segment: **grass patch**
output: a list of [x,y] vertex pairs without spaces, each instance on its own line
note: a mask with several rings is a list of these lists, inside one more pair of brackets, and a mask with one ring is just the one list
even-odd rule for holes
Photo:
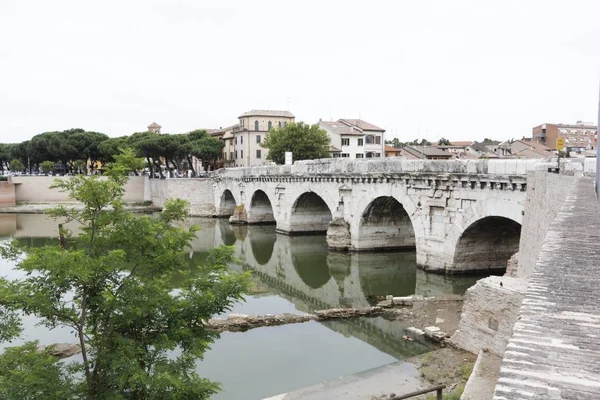
[[[443,395],[443,400],[460,400],[460,398],[464,391],[465,385],[466,384],[462,383],[458,385],[451,392]],[[425,399],[428,400],[436,400],[436,395],[430,395]]]
[[145,201],[141,202],[138,202],[128,203],[129,206],[152,206],[153,204],[153,202],[151,201]]

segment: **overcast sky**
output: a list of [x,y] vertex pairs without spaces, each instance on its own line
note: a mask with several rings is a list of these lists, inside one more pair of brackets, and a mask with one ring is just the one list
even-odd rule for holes
[[249,109],[290,109],[299,121],[315,123],[319,119],[360,118],[387,129],[386,136],[408,140],[416,138],[466,140],[519,138],[530,135],[532,126],[545,122],[596,121],[600,67],[600,1],[512,0],[435,1],[319,0],[288,1],[112,0],[0,0],[0,142],[19,142],[41,132],[79,127],[116,136],[142,131],[154,120],[163,126],[163,132],[184,132],[197,128],[214,128],[236,124],[238,116]]

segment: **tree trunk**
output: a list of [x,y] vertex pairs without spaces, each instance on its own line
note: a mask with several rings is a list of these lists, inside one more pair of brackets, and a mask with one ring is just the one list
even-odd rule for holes
[[154,177],[154,173],[152,164],[148,155],[146,155],[146,158],[149,171],[150,175],[150,179],[153,179]]
[[189,166],[189,167],[192,171],[192,176],[195,177],[196,177],[196,172],[193,165],[193,161],[192,157],[188,155],[187,158],[186,156]]
[[161,179],[165,178],[162,170],[160,161],[156,161],[156,160],[154,161],[156,169],[158,169],[159,174]]

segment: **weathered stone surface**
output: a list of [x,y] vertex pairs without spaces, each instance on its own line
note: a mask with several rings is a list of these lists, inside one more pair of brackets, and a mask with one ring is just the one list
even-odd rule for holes
[[565,201],[567,195],[572,189],[577,178],[570,176],[554,174],[545,170],[532,172],[528,176],[528,189],[524,204],[523,227],[519,247],[519,261],[516,276],[522,278],[529,278],[533,271],[549,228]]
[[414,327],[409,327],[408,329],[407,327],[407,331],[412,334],[418,336],[422,336],[425,334],[424,330]]
[[505,275],[507,276],[516,277],[517,273],[518,265],[519,254],[518,252],[511,256],[507,263],[507,266]]
[[327,232],[327,243],[329,248],[333,250],[348,250],[351,245],[351,241],[350,228],[348,223],[342,218],[334,218],[329,225]]
[[499,356],[503,355],[509,338],[526,290],[527,282],[523,279],[509,277],[493,276],[480,280],[466,292],[458,331],[452,336],[451,341],[457,346],[476,354],[482,349],[486,349]]
[[576,181],[559,212],[547,231],[540,254],[530,279],[529,285],[503,359],[500,374],[494,393],[495,400],[530,399],[573,399],[590,400],[600,398],[600,342],[597,337],[600,324],[600,276],[598,272],[600,249],[600,210],[594,191],[594,184],[590,179],[582,178]]
[[231,313],[226,319],[210,319],[207,325],[209,328],[220,332],[225,331],[244,331],[260,327],[273,326],[306,322],[311,320],[320,321],[368,316],[374,316],[383,314],[387,312],[380,307],[369,307],[367,308],[338,308],[322,310],[318,310],[310,314],[294,314],[288,313],[272,315],[248,315]]
[[232,224],[247,224],[248,222],[248,216],[244,204],[235,207],[233,214],[228,221]]
[[81,348],[78,344],[64,343],[58,343],[50,345],[40,345],[39,348],[40,351],[44,351],[51,355],[60,359],[70,357],[81,352]]
[[472,372],[468,380],[462,395],[461,400],[491,400],[493,395],[495,385],[498,378],[502,358],[492,353],[481,350],[480,351]]

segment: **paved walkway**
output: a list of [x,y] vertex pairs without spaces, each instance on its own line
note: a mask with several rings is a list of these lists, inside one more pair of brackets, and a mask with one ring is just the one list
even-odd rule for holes
[[600,399],[600,209],[595,196],[593,182],[586,177],[578,181],[549,230],[532,277],[502,363],[500,375],[493,398],[497,400],[530,399],[595,399]]

